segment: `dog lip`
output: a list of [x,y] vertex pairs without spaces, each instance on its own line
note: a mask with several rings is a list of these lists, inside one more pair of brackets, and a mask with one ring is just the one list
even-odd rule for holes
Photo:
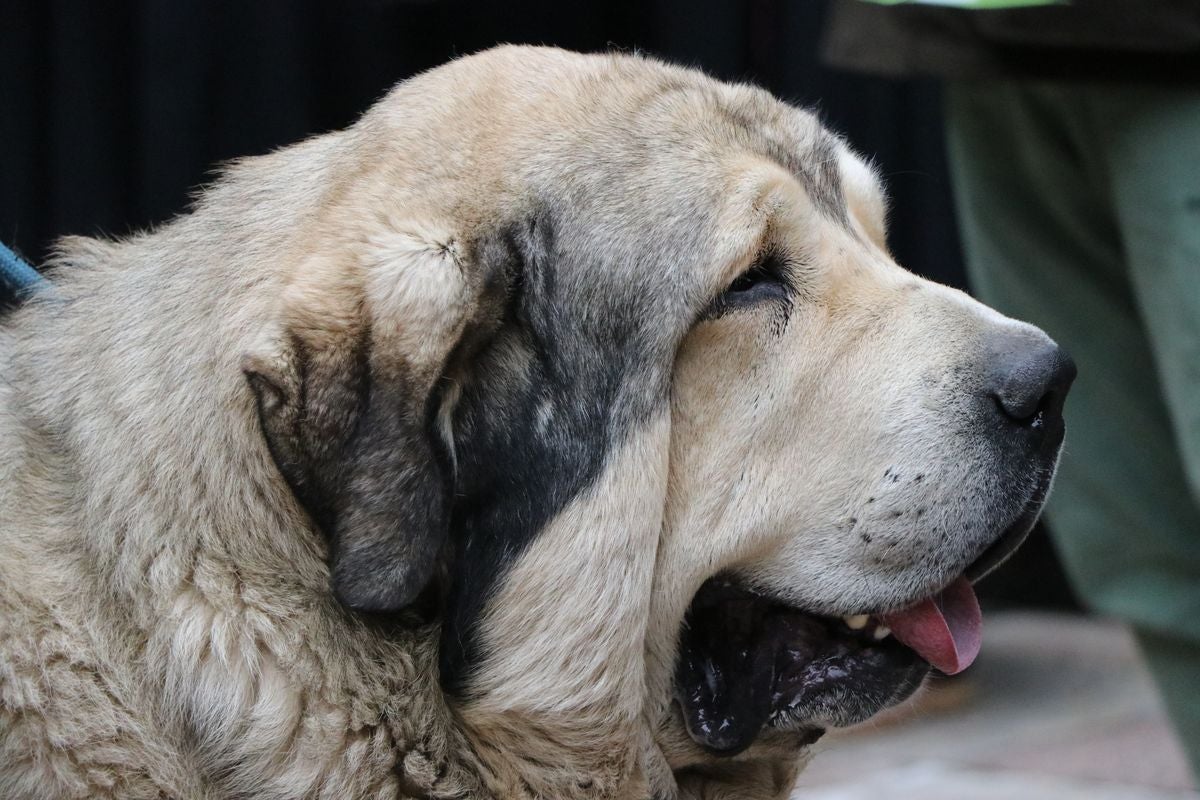
[[[798,730],[858,723],[906,698],[918,687],[932,667],[918,653],[892,636],[874,639],[883,610],[842,617],[791,607],[736,585],[727,574],[711,578],[695,596],[682,632],[676,675],[676,695],[689,735],[710,754],[732,757],[750,746],[764,726]],[[1023,542],[1038,519],[1051,485],[1054,469],[1048,466],[1040,471],[1037,486],[1019,514],[961,575],[973,584],[1002,564]]]
[[1053,476],[1053,469],[1043,470],[1033,494],[1016,518],[982,554],[965,569],[965,577],[974,584],[988,575],[1005,562],[1023,543],[1033,529],[1039,518],[1050,488]]
[[915,652],[889,637],[878,639],[872,626],[855,631],[839,618],[820,615],[788,606],[737,585],[726,577],[711,578],[697,593],[682,631],[675,683],[676,698],[690,737],[714,756],[733,756],[750,746],[764,727],[803,732],[812,728],[856,723],[912,694],[930,668]]

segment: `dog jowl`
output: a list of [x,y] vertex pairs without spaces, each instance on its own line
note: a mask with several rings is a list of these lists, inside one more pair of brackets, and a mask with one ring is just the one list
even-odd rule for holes
[[[1018,546],[1041,510],[1056,464],[1073,364],[1044,333],[904,270],[886,250],[885,198],[877,175],[814,117],[762,92],[640,57],[500,47],[403,82],[350,128],[232,166],[185,217],[125,242],[66,242],[54,299],[33,302],[4,322],[1,434],[8,447],[0,496],[5,532],[0,597],[12,635],[0,636],[0,671],[40,690],[0,693],[0,740],[8,753],[75,732],[38,759],[0,760],[0,785],[14,796],[67,796],[75,774],[178,797],[259,796],[697,797],[786,795],[807,748],[826,727],[856,723],[913,692],[932,667],[951,674],[967,667],[981,646],[981,621],[972,585]],[[12,643],[60,641],[60,652]],[[106,742],[103,768],[88,742]],[[49,668],[85,660],[88,671]]]

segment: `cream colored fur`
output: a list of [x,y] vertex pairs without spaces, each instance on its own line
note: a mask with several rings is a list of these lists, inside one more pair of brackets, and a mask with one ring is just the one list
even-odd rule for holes
[[[351,128],[235,165],[202,195],[194,211],[157,230],[117,242],[66,240],[54,265],[55,296],[33,302],[0,327],[0,793],[5,798],[545,797],[550,798],[776,797],[787,793],[805,756],[787,731],[772,731],[735,761],[707,757],[686,737],[670,700],[680,620],[700,583],[720,570],[737,569],[792,602],[819,613],[850,613],[911,601],[947,578],[923,556],[935,545],[879,517],[879,541],[903,539],[903,559],[844,533],[852,501],[876,490],[885,467],[927,471],[928,481],[902,498],[894,488],[886,509],[948,505],[973,462],[936,434],[947,418],[953,368],[986,330],[1017,324],[899,269],[883,249],[883,197],[871,170],[839,143],[835,155],[851,220],[842,228],[819,214],[794,174],[738,145],[740,134],[710,106],[724,102],[802,154],[820,129],[813,118],[747,86],[729,86],[639,57],[504,47],[448,65],[402,84]],[[670,403],[611,452],[601,476],[555,518],[515,563],[483,615],[483,658],[462,701],[448,701],[437,683],[437,624],[384,632],[342,608],[330,594],[326,547],[267,453],[244,369],[285,381],[295,378],[294,341],[322,355],[371,329],[373,363],[408,375],[421,394],[435,386],[455,341],[485,313],[471,232],[522,210],[532,186],[569,184],[607,209],[596,221],[596,246],[662,251],[661,264],[715,296],[769,244],[803,258],[806,304],[777,337],[757,312],[699,322],[679,344]],[[604,197],[606,156],[619,160],[634,127],[657,144],[640,193]],[[438,418],[442,437],[451,442],[457,390],[449,390]],[[664,243],[668,234],[697,247],[685,261]],[[593,149],[585,158],[560,141],[565,130]],[[703,229],[691,211],[701,201],[716,224]]]

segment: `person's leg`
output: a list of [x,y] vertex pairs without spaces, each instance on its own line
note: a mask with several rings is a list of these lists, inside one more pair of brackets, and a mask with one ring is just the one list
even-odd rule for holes
[[[1040,325],[1076,358],[1080,373],[1066,404],[1067,438],[1056,487],[1047,510],[1051,532],[1075,588],[1089,606],[1127,621],[1137,630],[1170,638],[1184,651],[1200,642],[1200,511],[1188,486],[1172,420],[1160,387],[1155,353],[1129,273],[1104,139],[1095,130],[1091,100],[1082,91],[1068,86],[991,83],[947,87],[948,144],[969,278],[980,297],[1004,312]],[[1187,721],[1197,703],[1154,667],[1154,653],[1147,653],[1194,762],[1200,761],[1200,744]]]
[[[1091,89],[1090,105],[1093,124],[1102,135],[1115,205],[1135,297],[1153,350],[1156,369],[1194,503],[1200,507],[1200,90],[1131,88]],[[1140,641],[1172,715],[1190,749],[1196,771],[1200,774],[1200,637],[1185,637],[1174,627],[1138,630]],[[1200,615],[1200,528],[1200,524],[1184,532],[1178,560],[1173,565],[1180,584],[1191,583],[1180,603],[1179,613],[1195,621]]]
[[1125,257],[1144,327],[1148,332],[1175,436],[1182,454],[1194,501],[1200,505],[1200,89],[1098,88],[1088,90],[1092,123],[1101,134],[1116,215],[1124,244]]

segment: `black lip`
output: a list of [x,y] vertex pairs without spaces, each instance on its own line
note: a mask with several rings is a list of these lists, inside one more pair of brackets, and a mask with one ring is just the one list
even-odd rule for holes
[[840,642],[831,650],[809,660],[802,654],[787,658],[790,668],[777,676],[774,695],[776,713],[772,720],[773,724],[803,724],[818,720],[824,724],[841,727],[861,722],[910,696],[921,684],[932,668],[919,655],[890,636],[882,641],[856,646]]
[[890,638],[880,642],[853,633],[837,620],[804,612],[778,603],[743,588],[725,575],[708,580],[696,595],[682,631],[676,675],[676,695],[689,735],[712,755],[733,756],[747,748],[766,725],[815,732],[826,726],[857,723],[912,694],[929,671],[929,666],[909,649]]

